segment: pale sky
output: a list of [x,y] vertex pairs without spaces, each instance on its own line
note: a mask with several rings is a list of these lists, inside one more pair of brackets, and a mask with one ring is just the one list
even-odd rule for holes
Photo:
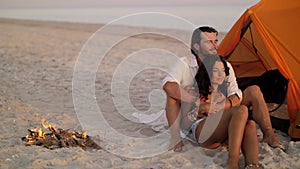
[[173,5],[241,5],[250,6],[259,0],[146,0],[148,1],[142,0],[86,0],[0,0],[0,8],[36,8],[59,7],[63,8],[74,7],[106,7],[113,6],[111,7],[130,6],[160,6],[164,5],[168,6]]

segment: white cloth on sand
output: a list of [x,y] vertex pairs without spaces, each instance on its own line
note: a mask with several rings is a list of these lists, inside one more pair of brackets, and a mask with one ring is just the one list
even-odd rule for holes
[[[151,126],[152,130],[153,130],[156,132],[170,132],[165,110],[162,110],[156,113],[150,114],[148,114],[135,112],[131,115],[138,119],[138,122],[146,124]],[[187,138],[185,132],[184,133],[181,129],[180,132],[180,134],[182,138]]]
[[157,132],[160,132],[168,130],[168,123],[165,110],[162,110],[156,113],[148,114],[135,112],[131,115],[138,119],[139,122],[142,123],[150,125],[153,130]]

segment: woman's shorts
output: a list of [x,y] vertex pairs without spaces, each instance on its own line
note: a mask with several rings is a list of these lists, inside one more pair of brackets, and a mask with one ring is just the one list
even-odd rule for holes
[[187,131],[186,138],[196,144],[199,144],[196,138],[196,130],[200,122],[206,119],[206,117],[203,117],[203,118],[196,120]]

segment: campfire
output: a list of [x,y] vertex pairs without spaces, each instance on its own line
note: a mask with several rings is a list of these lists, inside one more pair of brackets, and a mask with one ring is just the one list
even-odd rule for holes
[[54,149],[66,147],[78,147],[78,146],[85,150],[90,149],[101,149],[101,147],[97,145],[94,141],[91,140],[90,136],[83,132],[83,133],[68,129],[66,130],[59,128],[57,128],[53,125],[46,125],[44,124],[45,120],[43,118],[42,123],[43,128],[47,129],[50,131],[48,133],[44,132],[41,128],[28,129],[29,134],[24,137],[22,137],[22,140],[26,142],[25,145],[28,146],[34,145],[41,146],[45,147],[49,149]]

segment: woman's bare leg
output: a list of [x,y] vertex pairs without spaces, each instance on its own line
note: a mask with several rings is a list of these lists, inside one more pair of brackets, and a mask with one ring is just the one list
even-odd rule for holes
[[228,141],[229,151],[227,163],[226,168],[230,169],[234,169],[234,168],[238,169],[240,167],[238,166],[239,160],[241,147],[245,128],[248,117],[248,110],[246,106],[240,106],[237,112],[234,112],[231,120],[230,121],[229,127],[228,130]]
[[[218,126],[215,131],[209,139],[203,143],[203,146],[208,148],[217,143],[221,143],[224,142],[228,137],[229,154],[226,167],[231,169],[236,168],[238,168],[239,159],[240,155],[240,151],[245,128],[248,116],[248,111],[247,107],[242,105],[243,106],[234,107],[224,112]],[[201,132],[205,132],[206,131],[201,131],[203,127],[203,123],[200,123],[196,131],[196,138],[199,138]]]
[[248,121],[246,126],[245,128],[244,137],[242,145],[242,148],[245,159],[245,166],[250,165],[254,166],[251,168],[258,168],[258,163],[259,165],[258,158],[259,150],[258,146],[258,142],[257,133],[256,124],[254,121],[250,120],[251,121]]

